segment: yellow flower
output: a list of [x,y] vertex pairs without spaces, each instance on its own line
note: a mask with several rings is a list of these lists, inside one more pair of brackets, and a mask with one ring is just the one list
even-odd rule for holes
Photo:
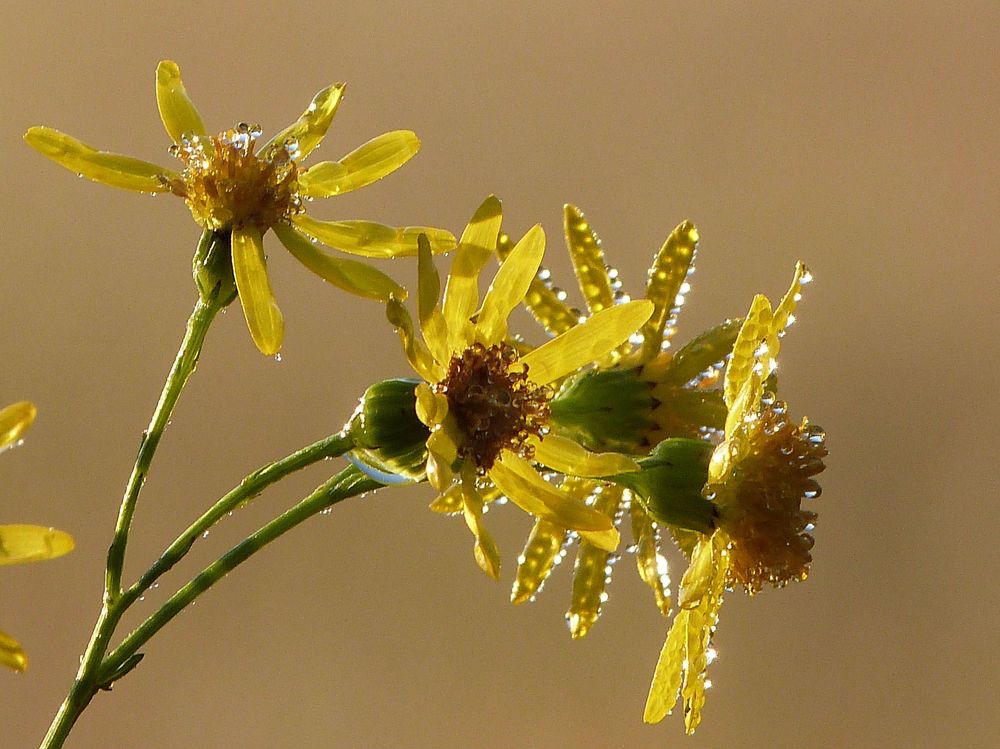
[[[73,549],[75,543],[69,534],[47,527],[19,524],[0,525],[0,566],[49,559],[64,555]],[[36,408],[29,402],[18,402],[0,410],[0,452],[18,442],[35,418]],[[20,645],[12,636],[0,631],[0,664],[21,672],[27,667],[27,657]]]
[[310,270],[331,283],[356,294],[383,301],[406,293],[388,276],[360,262],[339,258],[317,248],[313,241],[353,254],[378,258],[416,254],[417,235],[425,234],[436,252],[454,248],[454,237],[447,231],[424,227],[395,228],[367,221],[322,222],[305,214],[303,200],[342,194],[371,184],[399,168],[417,152],[420,144],[414,133],[403,130],[382,134],[337,161],[325,161],[306,168],[300,164],[322,141],[344,94],[344,84],[331,85],[318,93],[299,119],[258,148],[261,127],[242,123],[217,135],[209,135],[183,84],[176,63],[162,60],[156,70],[156,97],[162,122],[173,143],[169,152],[182,162],[179,173],[138,159],[95,149],[66,134],[47,127],[32,127],[24,139],[43,155],[83,177],[112,186],[143,193],[169,192],[184,199],[196,221],[207,231],[224,233],[230,240],[233,272],[246,320],[255,344],[264,354],[276,354],[282,345],[284,324],[268,279],[262,237],[271,228],[288,251]]
[[741,583],[751,595],[768,582],[777,586],[807,577],[813,540],[810,534],[816,514],[800,509],[801,499],[819,496],[819,485],[812,477],[824,469],[825,434],[805,420],[798,426],[788,423],[784,404],[765,391],[765,382],[775,369],[781,335],[793,318],[802,285],[811,278],[803,263],[798,264],[790,290],[775,309],[764,295],[756,296],[736,339],[724,382],[724,396],[728,410],[724,440],[717,446],[710,461],[705,495],[718,506],[718,528],[710,535],[701,535],[693,548],[690,565],[681,582],[680,609],[668,633],[653,678],[645,710],[645,721],[657,722],[670,712],[679,692],[684,706],[686,731],[691,734],[699,723],[708,685],[705,674],[712,652],[710,645],[725,590]]
[[[555,427],[587,444],[641,455],[666,436],[700,437],[715,405],[715,391],[706,391],[718,379],[713,364],[724,359],[736,331],[732,322],[711,330],[674,355],[668,351],[676,329],[677,315],[689,289],[687,278],[692,272],[699,236],[694,224],[685,220],[672,231],[655,256],[649,271],[645,297],[653,306],[653,315],[630,340],[615,349],[599,362],[600,375],[589,373],[567,384],[553,403]],[[627,515],[630,519],[638,571],[642,580],[651,588],[659,611],[668,617],[671,607],[667,561],[661,550],[660,528],[630,491],[605,482],[578,479],[569,484],[578,497],[591,499],[618,526]],[[629,300],[616,271],[608,268],[596,233],[578,207],[565,205],[564,226],[567,247],[589,313],[594,314]],[[581,538],[576,560],[570,605],[566,615],[572,637],[584,637],[600,615],[615,557]],[[510,600],[516,604],[533,599],[563,555],[568,541],[567,528],[540,519],[532,530],[522,553]],[[574,329],[585,316],[565,302],[566,293],[552,285],[550,274],[543,269],[530,285],[525,305],[551,335]],[[501,242],[500,256],[509,252],[509,245]]]
[[499,573],[499,552],[482,521],[485,478],[501,493],[531,515],[580,532],[594,544],[609,551],[617,547],[620,538],[607,515],[548,483],[531,462],[571,476],[605,476],[637,469],[633,460],[615,453],[591,453],[572,440],[549,433],[550,384],[610,353],[648,319],[653,305],[643,300],[604,310],[582,324],[522,356],[508,338],[507,317],[525,296],[541,262],[545,243],[542,227],[535,225],[515,246],[497,272],[478,310],[478,279],[483,266],[495,247],[501,223],[501,203],[491,196],[476,211],[461,238],[440,304],[440,282],[427,241],[421,240],[418,264],[418,316],[423,340],[418,339],[404,305],[391,299],[387,311],[398,332],[411,365],[424,381],[416,387],[417,415],[429,429],[427,479],[438,492],[461,500],[461,509],[476,540],[475,553],[480,567],[495,579]]

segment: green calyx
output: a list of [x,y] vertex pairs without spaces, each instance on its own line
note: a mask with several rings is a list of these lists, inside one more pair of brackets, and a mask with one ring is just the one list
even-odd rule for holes
[[400,378],[383,381],[368,388],[361,398],[359,405],[345,429],[356,447],[349,453],[354,463],[369,475],[384,483],[407,483],[424,480],[427,457],[426,442],[430,433],[426,426],[417,418],[415,388],[420,380]]
[[644,453],[648,447],[647,435],[657,427],[651,416],[658,403],[653,394],[653,385],[639,377],[640,370],[634,368],[588,371],[569,379],[550,402],[552,424],[558,432],[575,440],[589,449],[600,452],[609,451],[629,453]]
[[638,472],[618,475],[609,479],[630,489],[653,519],[678,528],[711,534],[715,527],[716,510],[714,504],[703,497],[702,491],[707,479],[709,463],[714,447],[705,441],[682,438],[669,438],[658,444],[647,457],[638,461],[642,469]]
[[214,303],[224,308],[236,298],[237,292],[232,262],[231,235],[230,231],[220,231],[204,230],[193,259],[193,276],[202,300],[207,303]]

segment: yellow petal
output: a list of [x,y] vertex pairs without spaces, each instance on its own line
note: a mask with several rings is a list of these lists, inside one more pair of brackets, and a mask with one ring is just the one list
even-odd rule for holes
[[183,135],[206,135],[206,130],[199,112],[190,99],[183,84],[177,63],[165,59],[158,64],[156,72],[156,97],[161,119],[167,132],[175,143],[179,143]]
[[642,329],[643,342],[642,349],[643,360],[650,360],[659,354],[662,349],[664,340],[669,338],[672,331],[667,326],[672,317],[672,310],[677,308],[682,288],[690,270],[695,254],[699,237],[697,230],[691,222],[685,221],[673,230],[660,249],[649,271],[646,298],[654,303],[654,312]]
[[563,474],[582,477],[606,477],[628,472],[638,471],[640,467],[634,460],[622,454],[613,452],[599,453],[591,452],[571,439],[550,433],[541,439],[534,437],[529,442],[534,448],[534,459],[539,463]]
[[254,342],[260,351],[266,355],[276,355],[282,346],[284,328],[283,317],[276,303],[268,278],[261,234],[254,226],[232,231],[232,256],[235,279],[246,321]]
[[393,296],[387,301],[386,316],[390,323],[395,326],[408,361],[415,372],[428,382],[437,382],[442,379],[444,372],[440,365],[434,360],[426,346],[416,335],[412,320],[404,304]]
[[564,527],[543,519],[537,519],[531,531],[519,558],[515,581],[511,593],[511,603],[518,604],[530,600],[539,590],[551,572],[564,543],[568,532]]
[[272,227],[281,242],[295,258],[311,271],[331,284],[356,295],[385,302],[392,296],[404,300],[408,294],[405,289],[384,273],[364,263],[344,258],[337,258],[324,252],[311,241],[289,226],[279,222]]
[[299,176],[300,193],[308,197],[327,197],[352,191],[368,185],[386,176],[402,166],[416,154],[420,146],[420,141],[412,131],[400,130],[380,135],[361,146],[337,162],[323,162],[311,167]]
[[461,484],[454,484],[442,493],[437,496],[429,505],[429,509],[435,512],[448,515],[455,514],[463,511],[463,497]]
[[499,269],[485,296],[476,326],[477,334],[481,341],[490,344],[497,343],[506,336],[506,322],[510,313],[524,298],[529,286],[539,267],[545,248],[545,236],[541,226],[536,224],[521,239]]
[[738,426],[744,423],[748,416],[757,413],[763,394],[763,384],[764,380],[760,372],[751,370],[735,398],[728,412],[725,424],[725,436],[727,442],[731,441]]
[[448,412],[448,403],[447,398],[444,394],[434,392],[426,382],[418,384],[415,390],[416,402],[416,413],[421,422],[428,427],[434,427],[443,422]]
[[170,190],[169,181],[178,178],[176,174],[157,165],[122,155],[97,150],[68,135],[51,128],[36,126],[28,130],[24,137],[25,141],[42,154],[63,167],[81,176],[106,185],[137,192],[153,193]]
[[[789,324],[795,320],[793,314],[801,297],[801,287],[810,281],[812,277],[805,265],[800,260],[796,265],[792,282],[789,289],[775,309],[772,317],[770,334],[767,340],[770,358],[776,359],[780,345],[779,340],[781,335]],[[765,376],[770,373],[770,366],[765,366]]]
[[[592,544],[587,539],[582,539],[578,549],[574,570],[571,602],[566,615],[572,638],[577,639],[584,637],[600,616],[603,603],[607,599],[606,588],[610,580],[609,551]],[[604,488],[597,494],[594,507],[612,519],[616,516],[623,496],[622,487],[612,485]]]
[[450,486],[453,480],[453,473],[452,466],[457,459],[457,446],[445,428],[440,426],[431,433],[427,441],[428,456],[427,469],[428,482],[439,492],[445,492]]
[[707,593],[715,576],[717,566],[721,563],[712,537],[703,536],[696,546],[691,559],[690,564],[681,581],[678,602],[681,608],[690,609],[698,605]]
[[327,222],[314,219],[305,214],[299,214],[292,218],[293,223],[305,234],[327,245],[348,253],[371,257],[384,258],[417,255],[419,234],[426,234],[433,252],[438,253],[451,251],[455,246],[454,236],[445,230],[428,227],[414,227],[396,228],[369,221],[353,221]]
[[663,616],[668,616],[671,608],[669,585],[668,563],[666,557],[661,553],[660,546],[659,529],[638,501],[633,500],[630,505],[630,512],[633,542],[636,548],[636,561],[640,578],[652,589],[657,607]]
[[296,122],[279,132],[265,144],[262,150],[272,150],[283,147],[290,141],[297,145],[295,159],[305,159],[320,143],[324,137],[341,102],[346,84],[338,83],[321,90]]
[[533,382],[544,385],[577,370],[602,357],[626,340],[649,318],[653,308],[653,304],[645,300],[636,300],[598,312],[582,324],[574,327],[521,358],[520,362],[528,366],[528,375]]
[[772,312],[769,300],[763,295],[758,294],[754,298],[749,311],[740,329],[733,347],[732,356],[727,366],[724,382],[724,396],[727,407],[731,408],[740,390],[747,381],[757,362],[757,350],[769,334],[772,318]]
[[477,563],[483,571],[495,580],[499,580],[501,562],[498,546],[485,527],[483,520],[483,499],[477,490],[475,484],[475,469],[470,462],[464,467],[461,485],[463,498],[463,512],[467,526],[473,534],[475,538],[474,552]]
[[496,245],[502,219],[501,202],[494,196],[489,196],[478,208],[465,228],[453,259],[446,286],[443,304],[443,311],[449,332],[449,345],[451,353],[458,352],[470,344],[469,321],[478,303],[478,279],[483,266]]
[[681,688],[684,671],[689,611],[683,610],[677,614],[668,633],[656,665],[647,698],[643,718],[646,723],[658,723],[671,712]]
[[600,241],[582,212],[577,207],[567,204],[564,208],[564,228],[567,245],[581,291],[591,312],[595,312],[611,307],[614,302],[614,296],[609,275],[600,246]]
[[0,566],[50,559],[62,556],[72,551],[75,545],[73,538],[66,532],[43,526],[20,524],[0,525]]
[[440,278],[434,263],[430,246],[425,236],[421,235],[418,239],[418,317],[423,337],[431,353],[438,362],[445,363],[451,359],[448,347],[448,332],[444,317],[438,303],[440,295]]
[[[543,268],[538,271],[530,285],[523,304],[550,335],[555,336],[560,334],[579,323],[581,316],[580,311],[570,307],[562,301],[566,293],[551,284],[549,271]],[[501,260],[506,259],[512,248],[509,236],[504,234],[499,237],[497,243],[497,253]]]
[[37,411],[34,405],[27,401],[21,401],[5,407],[0,411],[0,451],[20,440],[35,419]]
[[530,514],[556,523],[570,529],[585,531],[601,531],[614,530],[611,520],[605,515],[558,490],[542,478],[528,462],[506,450],[488,472],[498,489],[517,505]]
[[0,631],[0,664],[19,672],[23,672],[27,668],[28,660],[26,655],[20,645],[12,636]]

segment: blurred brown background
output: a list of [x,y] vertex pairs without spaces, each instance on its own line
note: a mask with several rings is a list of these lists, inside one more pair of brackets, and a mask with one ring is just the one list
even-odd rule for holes
[[[151,642],[143,665],[85,713],[68,747],[275,747],[993,747],[997,739],[997,454],[998,140],[997,3],[551,3],[182,3],[22,4],[0,31],[0,113],[3,353],[0,402],[34,399],[41,415],[25,446],[3,456],[0,521],[49,523],[75,533],[77,552],[58,562],[5,569],[0,580],[0,626],[21,638],[33,659],[27,675],[0,673],[0,746],[35,747],[69,684],[99,607],[104,556],[125,478],[195,296],[188,265],[199,232],[179,200],[146,198],[76,180],[19,142],[26,127],[48,123],[96,145],[165,163],[167,140],[156,115],[152,73],[159,58],[175,58],[211,129],[251,119],[272,133],[299,113],[319,87],[349,80],[349,93],[321,154],[332,159],[386,129],[413,128],[425,145],[413,163],[372,189],[312,206],[313,215],[461,227],[485,194],[501,195],[511,232],[541,220],[549,235],[549,266],[570,285],[559,223],[566,200],[584,208],[630,290],[641,289],[650,257],[672,226],[690,217],[702,231],[698,268],[678,339],[745,310],[754,291],[781,294],[799,257],[816,273],[782,354],[783,396],[827,429],[831,451],[810,580],[782,591],[731,597],[724,608],[704,725],[686,740],[678,714],[653,728],[640,722],[646,689],[666,628],[626,558],[618,565],[605,615],[584,642],[571,642],[564,621],[570,570],[562,568],[536,604],[516,609],[506,602],[514,562],[530,523],[511,507],[488,516],[506,552],[504,583],[496,586],[477,571],[464,523],[429,513],[426,485],[348,503],[300,528],[239,570]],[[208,503],[257,466],[337,429],[369,382],[409,371],[378,305],[343,296],[303,270],[270,237],[273,283],[288,324],[282,362],[257,354],[236,307],[218,323],[167,435],[138,512],[128,568],[134,577]],[[139,610],[144,617],[189,575],[328,476],[330,463],[282,485],[221,525]],[[412,263],[396,262],[389,270],[409,280]]]

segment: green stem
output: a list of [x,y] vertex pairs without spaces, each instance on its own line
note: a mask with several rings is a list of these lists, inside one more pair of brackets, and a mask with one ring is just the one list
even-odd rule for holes
[[149,639],[186,607],[236,567],[277,538],[321,511],[345,499],[383,487],[351,464],[293,507],[267,524],[235,546],[206,568],[176,593],[108,655],[99,672],[105,681],[120,671]]

